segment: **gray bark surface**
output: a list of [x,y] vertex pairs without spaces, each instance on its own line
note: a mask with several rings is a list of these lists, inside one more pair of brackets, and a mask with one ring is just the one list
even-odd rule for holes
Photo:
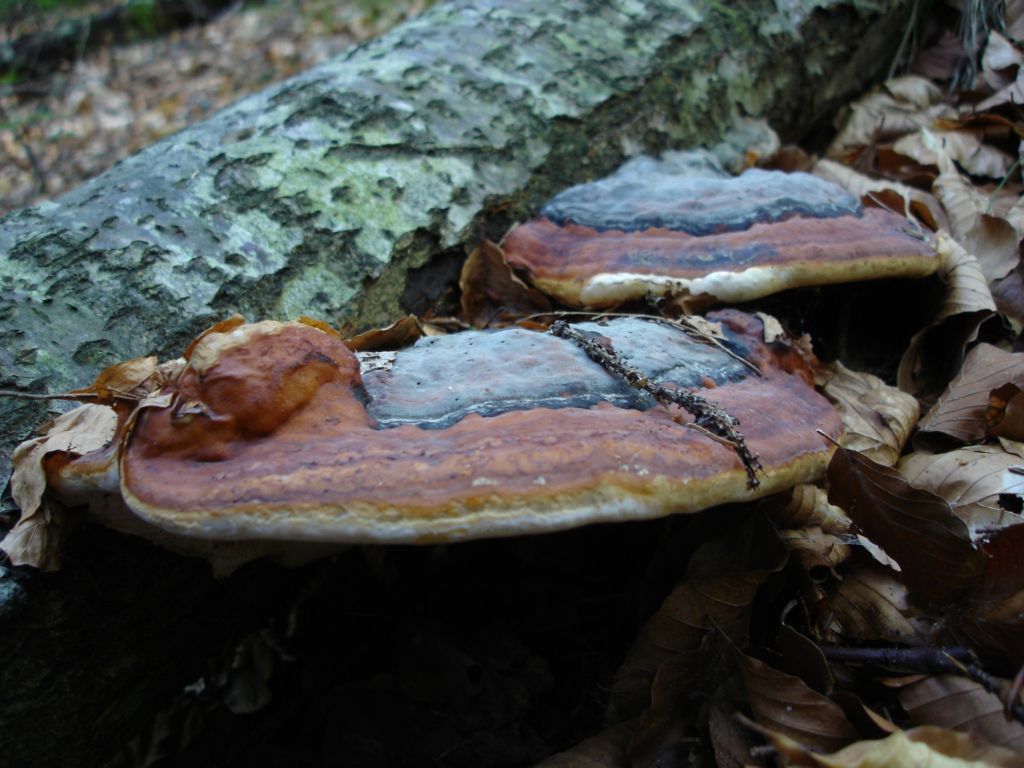
[[[902,37],[910,0],[817,0],[729,3],[676,0],[515,0],[493,7],[484,2],[445,4],[323,66],[262,92],[140,153],[58,200],[7,216],[0,226],[0,388],[52,392],[83,385],[110,362],[150,353],[176,357],[195,332],[235,311],[256,318],[310,316],[362,326],[386,324],[406,311],[422,311],[440,300],[468,250],[483,236],[500,237],[510,222],[527,217],[556,190],[609,172],[629,155],[714,142],[740,116],[765,116],[785,137],[799,134],[883,72]],[[204,651],[237,635],[238,627],[222,615],[227,596],[245,591],[245,573],[225,585],[213,583],[198,564],[113,537],[127,551],[113,561],[129,569],[129,579],[87,549],[76,577],[0,572],[0,741],[5,765],[98,764],[172,688],[193,678]],[[8,476],[10,450],[45,414],[38,402],[0,400],[0,476]],[[205,624],[187,619],[192,614],[222,616]],[[129,612],[124,624],[110,618],[119,611]]]

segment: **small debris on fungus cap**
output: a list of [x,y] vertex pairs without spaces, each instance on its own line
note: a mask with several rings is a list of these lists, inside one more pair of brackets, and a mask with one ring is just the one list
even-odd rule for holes
[[[710,345],[673,323],[624,318],[572,326],[604,343],[660,387],[696,391],[729,414],[763,467],[757,491],[748,489],[746,469],[732,446],[692,425],[693,417],[676,406],[666,406],[610,374],[570,340],[519,328],[428,337],[361,370],[359,358],[335,335],[308,324],[264,322],[205,334],[190,350],[182,373],[122,421],[119,462],[105,450],[57,462],[47,479],[53,491],[82,501],[91,482],[106,507],[115,488],[135,520],[167,538],[231,542],[439,542],[552,531],[597,522],[648,518],[757,497],[821,477],[832,449],[817,430],[836,436],[843,430],[835,410],[813,387],[809,362],[788,342],[765,343],[762,322],[754,316],[727,309],[714,317],[724,330],[721,345]],[[122,527],[147,535],[139,524]],[[120,468],[112,486],[111,462]]]
[[662,159],[638,156],[607,178],[564,190],[541,209],[541,217],[511,230],[503,244],[506,260],[537,288],[574,307],[605,308],[650,295],[706,296],[728,302],[751,300],[790,288],[889,277],[921,277],[934,273],[939,263],[933,246],[904,218],[877,208],[864,209],[856,198],[834,184],[809,174],[750,169],[735,178],[724,172],[708,152],[667,153]]

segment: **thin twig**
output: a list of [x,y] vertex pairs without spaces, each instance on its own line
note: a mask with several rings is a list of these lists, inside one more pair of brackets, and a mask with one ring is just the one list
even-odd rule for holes
[[559,320],[552,324],[548,331],[554,335],[574,342],[592,359],[609,372],[630,386],[648,392],[660,403],[678,405],[694,416],[696,425],[723,440],[732,447],[741,460],[746,471],[750,490],[756,489],[760,484],[756,472],[763,469],[757,455],[750,450],[738,428],[740,422],[721,407],[690,391],[666,387],[663,383],[647,378],[641,371],[625,362],[611,349],[571,327],[567,322]]
[[969,648],[962,647],[942,648],[853,648],[821,646],[821,651],[826,659],[833,662],[852,664],[876,665],[894,667],[913,672],[956,674],[968,678],[982,686],[986,691],[1002,699],[1008,715],[1024,724],[1024,706],[1018,698],[1019,692],[1007,681],[993,676],[983,669],[977,655]]
[[587,317],[595,321],[607,318],[636,318],[648,320],[670,325],[679,329],[703,342],[714,346],[749,368],[759,376],[763,375],[759,368],[753,363],[730,349],[718,339],[705,333],[682,319],[677,320],[656,315],[615,312],[605,312],[558,310],[531,314],[522,319],[527,321],[535,318],[546,317]]

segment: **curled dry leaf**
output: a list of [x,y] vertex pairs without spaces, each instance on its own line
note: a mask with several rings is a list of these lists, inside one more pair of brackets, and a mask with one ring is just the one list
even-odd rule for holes
[[937,248],[940,258],[939,274],[947,284],[946,293],[941,309],[932,324],[915,335],[903,356],[898,371],[898,384],[901,389],[921,397],[938,394],[960,366],[966,344],[976,338],[979,326],[995,313],[995,305],[987,281],[977,260],[946,233],[940,231],[937,235]]
[[642,628],[615,676],[609,703],[608,720],[619,721],[639,714],[650,704],[650,691],[659,667],[669,659],[681,653],[691,653],[700,648],[707,635],[717,627],[731,637],[745,634],[749,607],[757,591],[769,574],[778,571],[786,561],[787,553],[768,522],[761,516],[754,516],[736,535],[704,543],[692,557],[686,575]]
[[113,365],[103,370],[89,387],[73,391],[69,394],[78,395],[93,394],[99,403],[110,403],[117,399],[139,400],[162,386],[164,381],[159,368],[157,356],[136,358]]
[[886,384],[879,378],[871,374],[852,371],[836,360],[824,369],[829,378],[823,388],[824,395],[836,406],[846,430],[840,444],[849,449],[859,451],[875,461],[890,466],[896,463],[919,414],[919,405],[914,397]]
[[1,548],[15,565],[30,565],[45,570],[55,570],[57,566],[57,552],[59,521],[44,500],[47,483],[44,462],[48,455],[56,453],[78,456],[104,447],[113,439],[119,419],[113,409],[105,405],[87,404],[76,408],[58,417],[43,436],[23,442],[12,454],[13,474],[11,480],[12,494],[21,511],[21,518],[0,544]]
[[[964,130],[932,132],[933,140],[948,157],[955,161],[971,175],[1001,179],[1006,176],[1013,164],[1013,159],[1010,155],[995,147],[984,143],[981,133]],[[893,144],[894,151],[912,159],[922,165],[939,165],[938,155],[931,142],[925,139],[926,131],[918,131],[902,137]]]
[[1012,525],[999,531],[981,545],[986,557],[980,582],[961,624],[961,629],[976,646],[992,654],[999,654],[1018,667],[1024,664],[1024,568],[1020,567],[1024,559],[1024,525]]
[[917,615],[908,602],[907,589],[892,571],[879,565],[869,564],[845,574],[843,580],[835,583],[827,597],[815,606],[815,613],[819,618],[819,630],[824,638],[833,643],[850,642],[865,643],[878,642],[922,645],[930,634],[930,623]]
[[1009,383],[995,389],[990,393],[988,407],[985,414],[986,429],[989,436],[1016,441],[1024,439],[1024,393],[1016,383]]
[[412,344],[424,335],[424,329],[418,318],[413,315],[409,315],[382,329],[372,329],[344,340],[345,345],[354,352],[364,352],[394,350],[408,346]]
[[535,766],[535,768],[631,768],[627,755],[629,745],[637,725],[637,720],[632,720],[612,726],[599,734],[582,742],[568,750],[552,755]]
[[974,548],[966,525],[953,513],[945,500],[929,491],[912,486],[895,470],[878,464],[855,452],[838,447],[828,468],[829,500],[844,509],[866,536],[884,549],[901,567],[901,580],[909,587],[913,597],[926,603],[946,605],[974,588],[982,569],[982,557]]
[[1008,383],[1024,386],[1024,354],[1006,352],[988,343],[980,343],[971,349],[960,371],[920,423],[913,443],[919,447],[933,447],[943,444],[940,435],[945,435],[963,443],[973,443],[985,440],[987,431],[986,414],[990,404],[990,392]]
[[850,556],[852,549],[844,538],[825,532],[820,527],[810,526],[799,529],[789,529],[781,532],[781,537],[791,553],[808,572],[819,567],[831,571]]
[[841,707],[822,693],[814,690],[798,677],[781,672],[762,661],[745,654],[740,654],[740,665],[751,709],[758,723],[775,733],[780,733],[815,750],[828,751],[839,749],[858,737],[857,731],[847,719]]
[[1013,83],[1015,71],[1024,63],[1024,55],[1004,36],[993,29],[989,34],[982,60],[983,77],[987,85],[994,90],[998,90]]
[[500,247],[489,241],[485,241],[466,259],[460,278],[462,318],[475,327],[481,328],[514,322],[527,315],[551,311],[551,303],[541,292],[527,285],[514,274]]
[[990,195],[979,190],[958,172],[952,160],[936,136],[926,130],[923,134],[923,142],[927,148],[933,151],[940,172],[933,185],[933,193],[941,202],[949,217],[950,228],[953,238],[978,260],[987,281],[991,282],[1005,277],[1018,265],[1020,258],[1018,248],[1019,234],[1007,220],[990,214]]
[[940,728],[925,726],[906,731],[896,732],[883,739],[857,742],[831,755],[816,754],[794,739],[779,732],[763,731],[787,765],[823,768],[873,768],[880,765],[889,768],[982,768],[986,766],[1003,766],[1007,768],[1022,768],[1024,759],[1010,750],[990,744],[967,734]]
[[813,170],[814,174],[841,186],[866,204],[886,208],[909,218],[916,218],[933,230],[948,228],[949,224],[940,202],[932,195],[921,190],[886,179],[873,179],[835,161],[823,159],[816,163]]
[[998,696],[985,690],[979,683],[964,677],[949,675],[937,675],[925,678],[900,689],[898,694],[900,702],[914,724],[944,727],[967,732],[990,743],[1024,753],[1024,726],[1018,722],[1007,720],[1004,714],[1004,705]]
[[927,79],[916,76],[907,76],[889,80],[853,103],[827,153],[828,158],[842,158],[849,151],[859,146],[867,146],[889,138],[893,138],[930,125],[935,118],[948,112],[948,108],[943,104],[941,91]]
[[1024,522],[1024,517],[1011,510],[1019,510],[1024,490],[1024,474],[1020,474],[1021,458],[1005,451],[998,445],[982,445],[936,454],[919,451],[904,457],[896,468],[913,487],[926,490],[943,498],[975,539],[991,531]]
[[852,523],[842,510],[828,502],[827,493],[824,489],[808,484],[802,484],[794,487],[791,491],[772,497],[764,502],[763,508],[778,525],[784,528],[801,528],[807,526],[816,526],[827,533],[838,534],[848,533]]

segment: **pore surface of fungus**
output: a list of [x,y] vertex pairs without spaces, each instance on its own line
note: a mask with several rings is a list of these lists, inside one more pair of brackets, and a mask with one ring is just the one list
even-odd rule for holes
[[[647,374],[682,387],[704,387],[703,394],[738,418],[749,446],[759,454],[764,471],[758,492],[748,490],[744,467],[732,447],[687,424],[693,417],[629,389],[566,339],[523,329],[463,333],[420,341],[410,349],[386,355],[370,354],[361,375],[359,359],[336,336],[301,323],[262,323],[204,336],[193,348],[180,376],[137,414],[120,451],[120,494],[134,514],[170,534],[217,540],[396,542],[446,541],[555,530],[593,522],[646,518],[753,498],[821,475],[830,451],[817,429],[836,435],[843,429],[832,406],[812,388],[808,363],[786,343],[765,344],[760,319],[727,310],[718,316],[726,332],[722,347],[708,345],[670,324],[629,319],[579,325]],[[83,482],[75,462],[100,482],[109,478],[94,456],[64,462],[51,483],[80,493]]]
[[809,174],[750,169],[735,178],[721,170],[707,153],[698,153],[668,153],[662,160],[643,156],[627,163],[608,178],[566,189],[543,207],[539,218],[513,229],[502,244],[510,266],[524,273],[536,287],[570,305],[601,309],[651,294],[706,295],[722,301],[746,301],[789,288],[888,277],[919,277],[934,273],[938,263],[934,248],[901,217],[877,208],[863,208],[858,200],[836,185]]

